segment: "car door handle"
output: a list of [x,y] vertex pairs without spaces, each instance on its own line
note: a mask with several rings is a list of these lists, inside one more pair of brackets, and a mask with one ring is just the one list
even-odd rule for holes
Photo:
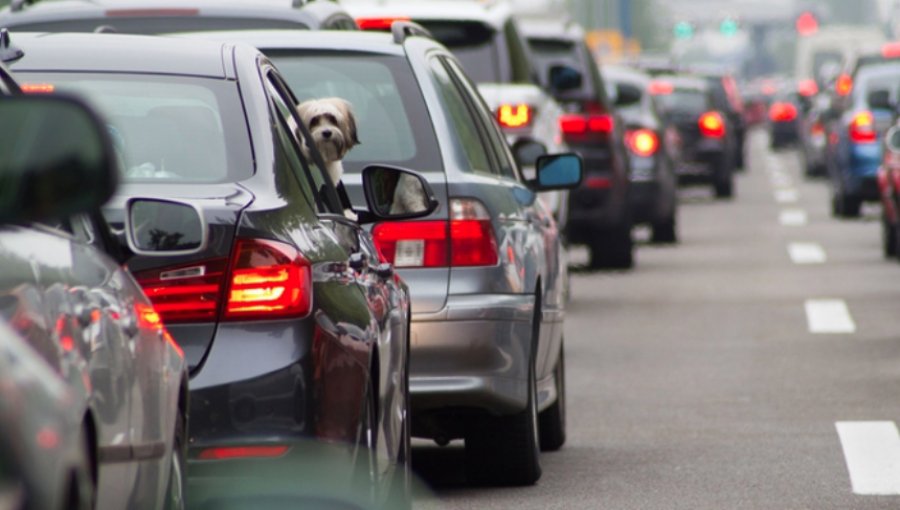
[[368,256],[364,253],[359,252],[351,254],[347,264],[353,269],[357,271],[362,271],[368,268]]
[[392,264],[384,262],[375,267],[375,272],[379,277],[383,279],[387,279],[391,278],[394,274],[394,268]]

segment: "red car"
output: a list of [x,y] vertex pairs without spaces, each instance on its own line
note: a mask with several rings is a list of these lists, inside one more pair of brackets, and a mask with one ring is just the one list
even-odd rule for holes
[[900,239],[900,190],[900,119],[887,132],[884,137],[882,163],[878,168],[877,177],[877,183],[882,206],[882,241],[883,251],[886,258],[898,257],[900,250],[898,243]]

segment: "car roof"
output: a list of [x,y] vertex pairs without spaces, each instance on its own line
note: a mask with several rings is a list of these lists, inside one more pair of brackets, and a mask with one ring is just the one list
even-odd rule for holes
[[519,26],[523,34],[530,39],[565,40],[581,40],[584,36],[584,32],[580,25],[570,20],[564,19],[549,19],[527,18],[519,18]]
[[235,30],[233,31],[210,31],[173,34],[174,37],[180,37],[248,44],[257,48],[272,50],[279,49],[306,49],[348,51],[361,51],[402,56],[405,52],[403,45],[395,43],[391,34],[382,32],[358,31],[308,31],[286,30]]
[[708,83],[705,79],[689,75],[667,75],[665,76],[659,76],[653,81],[658,81],[670,83],[677,89],[689,89],[701,91],[708,91]]
[[414,20],[445,21],[477,21],[491,26],[496,29],[500,29],[513,15],[511,7],[508,3],[501,1],[453,0],[431,0],[427,1],[419,0],[383,0],[378,2],[367,0],[363,2],[347,2],[342,4],[347,11],[355,17],[407,16]]
[[25,57],[11,65],[14,72],[35,70],[46,71],[81,71],[168,74],[225,78],[227,74],[223,54],[225,47],[223,43],[210,41],[187,45],[177,38],[134,35],[73,33],[43,34],[17,33],[12,36],[14,43],[25,51]]
[[647,85],[652,81],[651,77],[647,73],[631,67],[618,65],[603,65],[602,68],[604,77],[608,80],[616,82],[629,82],[635,84]]

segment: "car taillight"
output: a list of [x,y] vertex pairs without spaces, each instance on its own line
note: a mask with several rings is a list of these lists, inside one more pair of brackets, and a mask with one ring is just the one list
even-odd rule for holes
[[286,445],[266,445],[264,446],[240,446],[218,447],[208,448],[201,451],[198,456],[198,460],[221,460],[251,458],[276,458],[284,455],[291,449]]
[[383,31],[390,30],[393,23],[397,21],[410,21],[410,17],[386,17],[364,18],[357,18],[356,23],[361,30],[381,30]]
[[647,129],[639,129],[632,131],[628,131],[625,137],[625,141],[628,147],[635,155],[643,157],[649,157],[656,153],[659,146],[659,141],[655,132]]
[[656,96],[671,95],[674,91],[674,86],[671,82],[660,80],[655,80],[650,82],[648,86],[648,91],[651,95]]
[[223,258],[161,269],[137,272],[135,277],[166,324],[192,322],[211,322],[217,319],[225,272],[228,266],[227,259]]
[[835,90],[838,95],[843,97],[848,96],[852,92],[853,86],[853,80],[851,76],[846,73],[842,73],[837,79],[835,83]]
[[721,138],[725,136],[725,123],[723,118],[720,113],[713,111],[702,114],[698,122],[702,136],[712,138]]
[[812,124],[812,125],[810,129],[810,134],[816,136],[820,136],[824,134],[825,130],[824,131],[824,126],[821,122],[817,121]]
[[867,111],[861,111],[854,115],[849,126],[849,136],[851,141],[855,143],[875,143],[877,136],[874,124],[874,118],[871,112]]
[[608,139],[609,136],[614,130],[615,125],[613,116],[606,114],[565,114],[558,117],[559,127],[561,132],[566,141],[574,143],[597,142],[602,142]]
[[300,317],[309,313],[312,302],[312,280],[310,263],[300,255],[295,248],[287,244],[275,241],[252,239],[242,239],[237,242],[231,268],[224,316],[226,320],[268,319],[280,317]]
[[23,93],[30,94],[51,94],[55,92],[55,85],[47,83],[24,83],[19,87]]
[[797,109],[793,104],[785,102],[774,102],[769,109],[769,117],[772,122],[788,122],[796,120],[798,114]]
[[811,97],[816,95],[819,91],[817,81],[810,79],[806,79],[800,81],[797,86],[798,92],[801,96],[807,97]]
[[390,222],[380,223],[373,228],[372,235],[383,258],[397,267],[417,267],[424,268],[433,267],[492,266],[498,263],[499,258],[497,245],[489,213],[482,203],[473,199],[451,199],[450,204],[450,220]]
[[531,123],[533,115],[533,110],[528,104],[502,104],[497,111],[497,118],[501,127],[508,128],[515,128],[526,127]]

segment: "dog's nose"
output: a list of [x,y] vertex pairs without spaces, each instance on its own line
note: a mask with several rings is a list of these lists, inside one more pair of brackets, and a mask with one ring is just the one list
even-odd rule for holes
[[322,133],[322,137],[326,139],[327,139],[331,138],[332,134],[332,131],[330,130],[323,130]]

